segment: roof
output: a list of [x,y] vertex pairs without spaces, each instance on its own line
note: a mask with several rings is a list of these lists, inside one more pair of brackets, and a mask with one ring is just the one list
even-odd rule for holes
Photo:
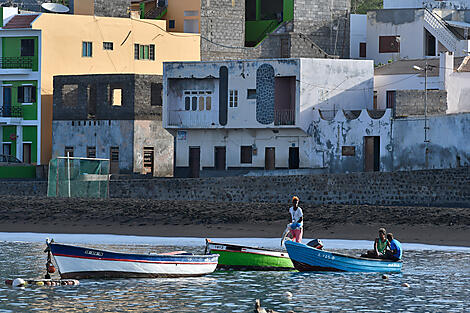
[[460,65],[457,70],[457,72],[470,72],[470,56],[466,56]]
[[36,14],[32,14],[34,15],[16,15],[9,20],[7,24],[2,28],[6,29],[10,29],[27,28],[31,28],[31,23],[40,15]]
[[459,28],[470,28],[470,23],[463,22],[459,21],[455,21],[445,20],[445,22],[451,26]]
[[[387,64],[377,67],[374,71],[374,75],[396,75],[417,74],[417,71],[412,66],[418,66],[424,69],[426,62],[434,69],[428,72],[428,77],[434,77],[439,76],[440,62],[440,58],[430,58],[428,59],[400,60]],[[464,57],[454,57],[454,71],[457,69],[464,59]]]

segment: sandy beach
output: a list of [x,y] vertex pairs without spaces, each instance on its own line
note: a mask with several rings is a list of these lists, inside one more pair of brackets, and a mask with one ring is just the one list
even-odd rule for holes
[[[254,237],[273,238],[280,237],[289,219],[288,208],[290,204],[268,203],[247,203],[184,201],[168,201],[125,199],[63,199],[7,196],[0,199],[0,232],[31,232],[109,234],[178,237]],[[372,240],[376,235],[378,227],[384,227],[395,235],[401,242],[435,244],[459,246],[470,246],[470,209],[460,208],[377,206],[359,205],[310,205],[301,203],[305,216],[305,238]]]

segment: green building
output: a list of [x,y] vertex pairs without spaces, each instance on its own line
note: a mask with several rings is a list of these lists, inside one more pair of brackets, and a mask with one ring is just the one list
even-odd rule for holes
[[[30,24],[39,15],[33,14],[5,16],[4,8],[0,8],[0,120],[1,154],[14,156],[25,163],[36,164],[41,164],[40,156],[41,138],[41,98],[39,93],[41,84],[40,57],[40,47],[41,35],[40,31],[31,29]],[[16,174],[23,177],[34,174],[20,174],[21,170],[17,167]],[[8,176],[0,170],[0,178]]]

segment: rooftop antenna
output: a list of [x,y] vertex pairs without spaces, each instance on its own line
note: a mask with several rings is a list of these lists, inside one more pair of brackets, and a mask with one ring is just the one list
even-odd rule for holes
[[61,4],[55,3],[43,3],[41,6],[44,10],[53,13],[67,13],[71,10],[66,6]]

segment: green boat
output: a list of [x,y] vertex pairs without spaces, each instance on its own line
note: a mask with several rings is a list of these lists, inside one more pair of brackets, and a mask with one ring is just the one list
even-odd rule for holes
[[287,252],[273,250],[260,248],[237,245],[232,244],[216,243],[206,238],[206,254],[219,254],[217,269],[228,270],[247,270],[270,271],[288,271],[295,270],[294,266]]

